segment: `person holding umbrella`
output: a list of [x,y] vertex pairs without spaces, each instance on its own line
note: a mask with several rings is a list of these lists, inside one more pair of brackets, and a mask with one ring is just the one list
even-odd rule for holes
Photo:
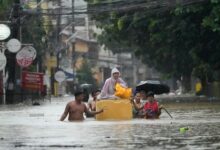
[[161,114],[161,110],[163,107],[164,106],[159,106],[159,104],[155,98],[154,97],[154,93],[151,91],[150,90],[147,94],[147,101],[144,106],[143,108],[144,110],[144,115],[146,119],[154,119],[159,118],[159,117]]

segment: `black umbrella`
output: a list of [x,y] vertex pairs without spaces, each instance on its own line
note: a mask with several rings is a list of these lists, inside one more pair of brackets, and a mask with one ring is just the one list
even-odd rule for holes
[[165,84],[161,84],[160,81],[154,81],[148,80],[146,81],[141,81],[136,87],[136,91],[140,91],[144,90],[146,93],[150,91],[154,92],[154,94],[158,94],[169,93],[170,89],[169,86],[168,86]]

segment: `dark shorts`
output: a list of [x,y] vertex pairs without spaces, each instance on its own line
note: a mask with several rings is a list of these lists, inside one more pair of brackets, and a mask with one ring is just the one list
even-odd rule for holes
[[148,118],[158,118],[158,112],[157,112],[150,110],[145,110],[146,116]]

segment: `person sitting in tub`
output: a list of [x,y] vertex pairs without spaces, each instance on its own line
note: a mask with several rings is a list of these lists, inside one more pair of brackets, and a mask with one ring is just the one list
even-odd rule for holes
[[127,85],[125,81],[120,78],[120,73],[118,69],[117,68],[113,68],[111,72],[111,77],[107,79],[106,80],[99,96],[98,95],[98,99],[118,99],[118,97],[114,95],[115,93],[115,87],[116,83],[118,83],[122,85],[123,87],[127,87]]

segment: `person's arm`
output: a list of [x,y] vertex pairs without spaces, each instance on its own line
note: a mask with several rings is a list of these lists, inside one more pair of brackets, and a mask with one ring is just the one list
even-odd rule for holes
[[91,115],[95,115],[103,112],[105,110],[102,109],[98,111],[89,111],[87,107],[85,107],[85,113]]
[[121,84],[123,87],[127,87],[127,83],[121,78],[119,78],[120,85]]
[[99,99],[106,98],[108,97],[108,90],[110,82],[108,79],[107,79],[104,84],[103,88],[102,89],[99,97],[101,98]]
[[[162,108],[163,110],[163,105],[160,105],[158,101],[156,100],[155,100],[158,112],[159,110],[160,112]],[[156,111],[155,109],[154,111]]]
[[87,108],[91,110],[92,110],[92,102],[90,102],[92,101],[88,102],[87,106],[88,104],[88,107]]
[[142,106],[139,108],[136,103],[135,103],[133,99],[131,99],[131,102],[135,109],[136,110],[138,111],[143,109],[145,107],[143,106]]
[[96,102],[94,100],[91,104],[91,109],[89,110],[96,110]]
[[60,121],[64,121],[66,117],[68,114],[70,106],[69,103],[66,105],[66,107],[63,114],[62,115],[60,119]]
[[159,102],[158,104],[158,115],[161,115],[161,110],[164,108],[163,105],[159,105]]

